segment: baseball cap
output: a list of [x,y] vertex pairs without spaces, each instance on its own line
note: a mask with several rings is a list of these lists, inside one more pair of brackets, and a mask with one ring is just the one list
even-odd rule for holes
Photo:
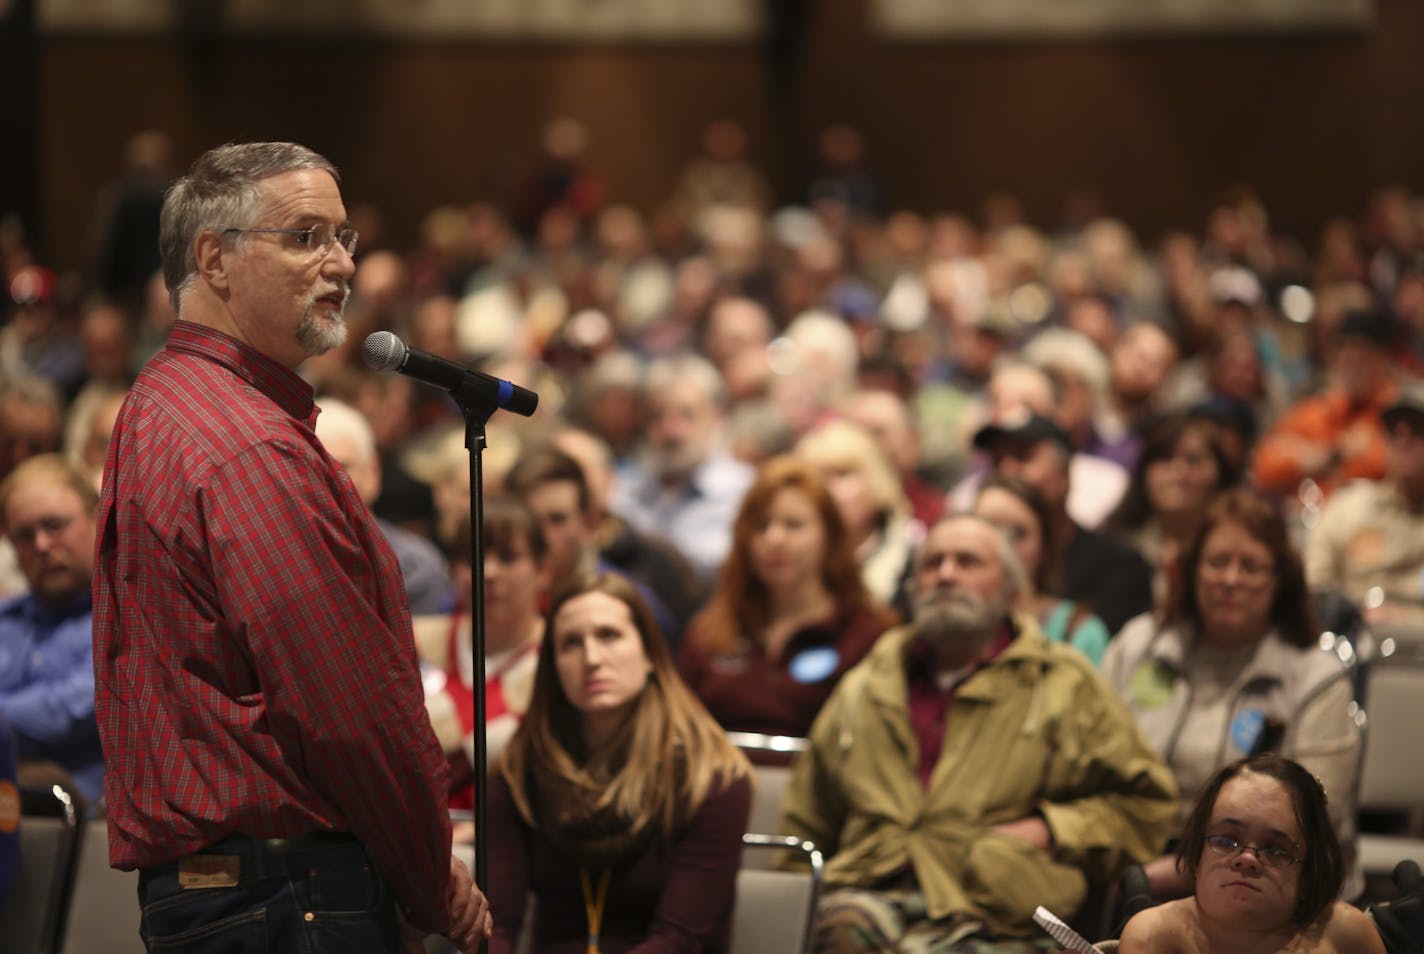
[[1020,444],[1035,444],[1045,441],[1054,441],[1071,453],[1073,447],[1068,435],[1052,420],[1042,415],[1035,413],[1016,421],[996,423],[984,426],[974,435],[973,444],[977,449],[988,450],[1002,442],[1010,442]]
[[1424,381],[1413,380],[1401,383],[1394,401],[1381,412],[1381,418],[1386,428],[1390,429],[1401,417],[1410,416],[1424,419]]
[[1378,347],[1387,348],[1393,346],[1396,340],[1396,326],[1389,315],[1379,310],[1358,309],[1350,311],[1343,315],[1335,334],[1336,338],[1352,338],[1362,340]]
[[12,277],[9,283],[8,290],[11,301],[16,305],[25,305],[37,302],[49,302],[53,300],[54,276],[50,270],[37,266],[25,266],[18,270]]

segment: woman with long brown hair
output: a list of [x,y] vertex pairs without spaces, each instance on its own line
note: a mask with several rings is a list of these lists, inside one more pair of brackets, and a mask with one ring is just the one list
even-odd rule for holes
[[491,954],[509,954],[521,933],[527,896],[534,898],[533,952],[615,954],[632,949],[719,953],[728,950],[735,881],[750,804],[750,765],[679,679],[649,608],[626,578],[602,573],[581,578],[555,596],[548,613],[530,707],[491,779],[488,828],[491,907],[500,912],[490,947]]
[[852,541],[829,490],[813,465],[786,455],[766,462],[744,498],[733,528],[733,544],[710,603],[690,624],[679,661],[680,673],[716,719],[727,729],[803,737],[840,676],[868,653],[878,636],[896,622],[895,613],[877,603],[866,590]]

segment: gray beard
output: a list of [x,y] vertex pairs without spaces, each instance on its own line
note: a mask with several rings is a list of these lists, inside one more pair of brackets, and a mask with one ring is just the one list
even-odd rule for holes
[[342,345],[347,338],[348,328],[344,320],[344,305],[342,312],[338,314],[336,321],[328,325],[319,324],[314,312],[316,300],[309,303],[296,332],[298,342],[309,357],[324,354]]
[[916,602],[914,623],[917,634],[945,657],[971,657],[991,643],[1006,612],[1006,606],[998,599],[985,600],[971,594],[960,593],[956,594],[935,594]]

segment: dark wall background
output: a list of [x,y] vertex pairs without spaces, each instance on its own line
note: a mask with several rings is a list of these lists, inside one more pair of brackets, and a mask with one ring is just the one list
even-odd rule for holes
[[[39,94],[37,83],[38,72],[31,0],[0,0],[0,229],[8,228],[10,221],[23,222],[32,233],[38,231],[40,219],[38,127]],[[5,238],[0,235],[0,249]]]
[[930,210],[976,211],[987,192],[1007,189],[1020,195],[1035,222],[1052,226],[1067,190],[1086,184],[1149,241],[1169,225],[1198,227],[1213,194],[1238,181],[1257,186],[1278,224],[1310,240],[1326,217],[1357,212],[1372,188],[1393,181],[1424,188],[1424,5],[1414,0],[1378,0],[1378,28],[1368,34],[1206,38],[1079,43],[888,45],[870,35],[864,1],[809,4],[810,14],[788,17],[764,46],[619,47],[387,42],[339,37],[224,37],[199,22],[175,37],[44,36],[37,52],[38,127],[34,182],[42,257],[60,266],[77,264],[97,189],[115,172],[122,142],[137,129],[156,125],[174,134],[180,165],[207,146],[239,138],[293,138],[328,154],[343,169],[348,205],[369,200],[384,210],[393,243],[413,244],[420,217],[435,204],[504,197],[550,116],[575,115],[593,129],[592,160],[609,174],[613,196],[648,209],[667,194],[703,123],[724,114],[747,124],[755,153],[788,196],[808,169],[814,131],[829,120],[849,121],[866,133],[870,161],[897,203]]

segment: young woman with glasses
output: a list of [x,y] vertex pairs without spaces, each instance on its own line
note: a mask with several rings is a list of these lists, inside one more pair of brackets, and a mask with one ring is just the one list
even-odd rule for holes
[[1385,954],[1384,942],[1366,914],[1338,899],[1345,871],[1321,783],[1300,764],[1271,754],[1235,761],[1217,772],[1208,783],[1186,823],[1175,863],[1195,888],[1192,896],[1152,907],[1134,916],[1124,928],[1118,954],[1200,954],[1241,951],[1257,954]]

